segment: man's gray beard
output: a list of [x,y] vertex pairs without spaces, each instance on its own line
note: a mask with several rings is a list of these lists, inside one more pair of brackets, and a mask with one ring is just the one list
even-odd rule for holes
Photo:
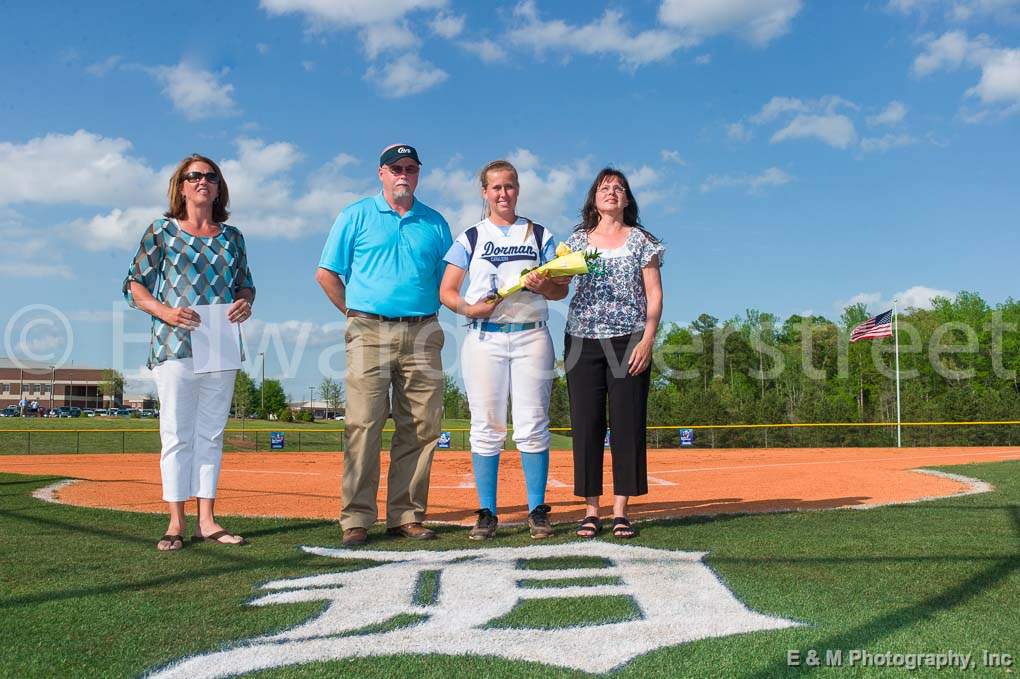
[[405,187],[395,187],[393,191],[393,196],[394,200],[404,200],[408,199],[413,198],[413,194],[409,188]]

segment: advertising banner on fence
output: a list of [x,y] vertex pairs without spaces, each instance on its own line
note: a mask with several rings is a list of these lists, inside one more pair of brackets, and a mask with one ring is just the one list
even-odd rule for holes
[[285,446],[285,432],[277,432],[270,432],[270,450],[282,450]]
[[438,449],[451,449],[451,433],[448,431],[442,431],[438,441]]
[[694,430],[690,428],[681,428],[679,431],[679,443],[680,447],[693,447],[694,445],[695,437]]

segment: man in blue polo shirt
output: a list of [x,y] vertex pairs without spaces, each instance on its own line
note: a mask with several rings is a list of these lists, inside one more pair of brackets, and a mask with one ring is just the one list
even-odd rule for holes
[[435,539],[435,533],[421,525],[426,511],[430,470],[441,427],[444,380],[440,353],[445,339],[436,317],[439,306],[438,288],[445,268],[444,256],[453,241],[448,224],[440,214],[414,198],[421,165],[416,149],[399,143],[383,149],[378,172],[383,191],[347,206],[338,216],[325,243],[316,274],[317,281],[336,308],[347,317],[346,342],[347,376],[346,443],[341,493],[341,523],[344,546],[365,544],[368,529],[376,520],[383,424],[392,413],[396,428],[390,448],[386,522],[388,534],[416,539]]

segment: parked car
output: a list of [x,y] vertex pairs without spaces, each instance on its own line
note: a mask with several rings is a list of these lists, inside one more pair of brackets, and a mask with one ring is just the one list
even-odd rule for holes
[[62,406],[57,409],[57,416],[61,418],[67,418],[71,417],[71,407],[67,406]]
[[57,409],[51,408],[46,412],[45,417],[52,418],[56,418],[59,414]]
[[81,414],[86,417],[95,417],[96,413],[94,409],[92,409],[86,408],[81,411]]
[[155,417],[155,412],[151,409],[142,409],[140,412],[140,417],[145,418],[151,418]]
[[8,406],[1,411],[0,412],[0,417],[20,417],[20,408],[17,406]]
[[77,407],[70,407],[70,416],[75,418],[82,417],[82,409]]
[[133,412],[131,408],[118,408],[115,413],[117,417],[130,417]]

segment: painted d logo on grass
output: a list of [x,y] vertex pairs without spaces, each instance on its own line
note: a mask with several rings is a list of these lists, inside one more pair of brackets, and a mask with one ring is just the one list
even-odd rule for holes
[[[441,551],[356,551],[305,546],[306,552],[346,560],[377,560],[384,564],[363,570],[273,581],[261,586],[267,593],[249,602],[256,606],[324,600],[327,604],[321,613],[289,631],[245,641],[233,648],[187,659],[152,673],[157,677],[212,678],[283,666],[354,657],[411,654],[484,655],[570,668],[594,673],[607,672],[648,651],[704,638],[790,627],[799,623],[756,613],[743,606],[702,561],[704,554],[593,542],[546,546]],[[581,610],[592,597],[629,597],[633,613],[628,619],[570,627],[536,629],[543,621],[522,621],[512,613],[533,600],[574,599]],[[587,568],[530,569],[528,560],[587,557]],[[581,638],[599,638],[598,653],[585,652]]]

